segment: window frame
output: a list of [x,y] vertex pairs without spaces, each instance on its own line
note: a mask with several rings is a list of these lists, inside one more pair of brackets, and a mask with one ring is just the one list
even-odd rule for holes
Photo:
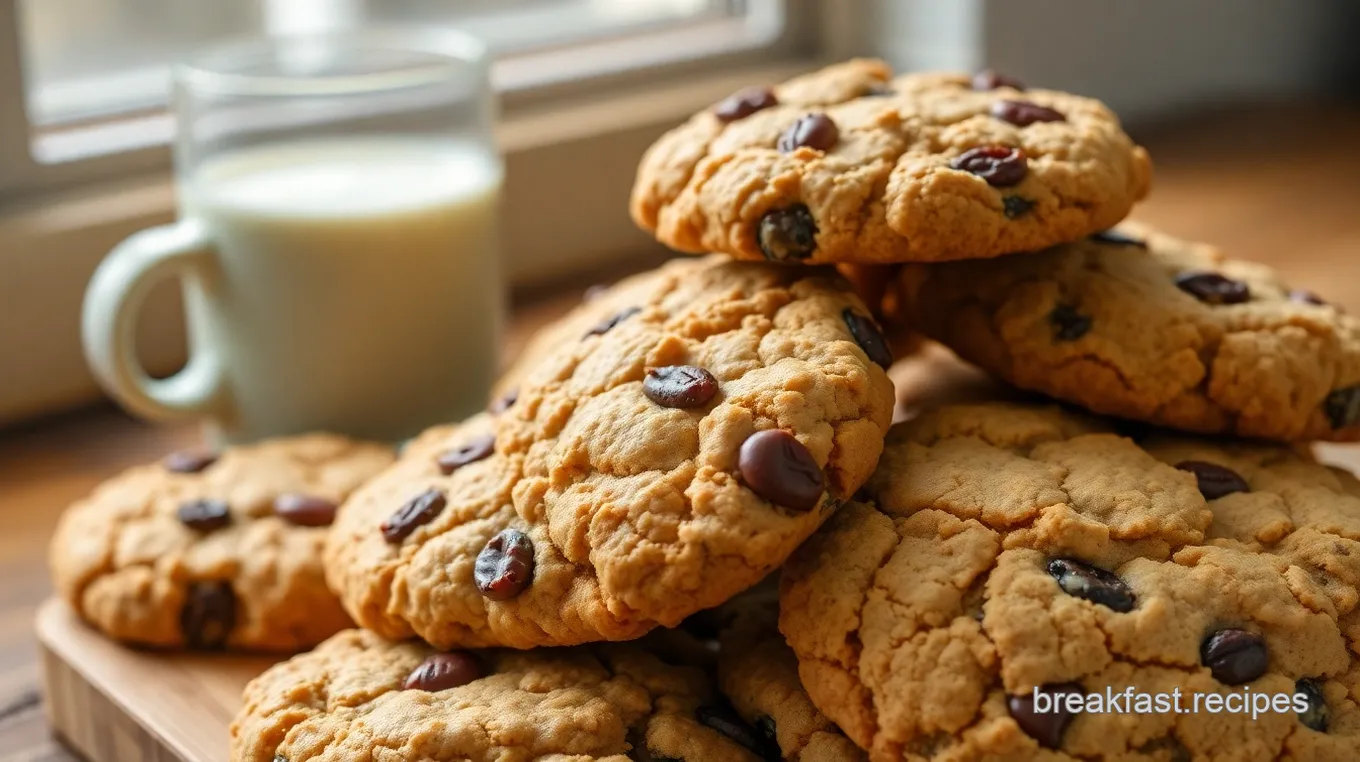
[[[502,94],[502,116],[496,132],[507,170],[502,223],[506,278],[514,289],[561,288],[561,283],[662,259],[666,251],[634,226],[626,210],[637,157],[663,131],[744,85],[778,82],[814,67],[826,56],[844,57],[854,50],[855,6],[866,0],[784,0],[785,25],[776,39],[709,56],[610,73],[585,81],[513,88]],[[169,146],[63,164],[43,165],[33,160],[21,81],[16,0],[0,0],[0,425],[97,401],[101,394],[88,371],[81,348],[79,321],[85,283],[112,245],[139,229],[172,221],[177,213]],[[137,345],[148,370],[170,372],[184,359],[184,326],[177,288],[168,283],[145,304]],[[578,187],[565,191],[562,184],[585,178]]]
[[[818,9],[836,0],[747,0],[753,6],[752,21],[735,18],[710,20],[626,36],[511,55],[493,63],[492,76],[501,95],[501,108],[505,118],[602,97],[645,84],[678,82],[735,67],[755,65],[790,58],[810,59],[820,47]],[[81,184],[122,179],[141,173],[170,170],[173,123],[166,110],[50,127],[50,138],[36,137],[28,118],[17,0],[0,0],[0,51],[9,51],[0,55],[0,212],[8,201],[61,190]],[[744,39],[739,27],[745,25],[778,28],[765,38]],[[40,160],[41,153],[47,153],[56,160]]]

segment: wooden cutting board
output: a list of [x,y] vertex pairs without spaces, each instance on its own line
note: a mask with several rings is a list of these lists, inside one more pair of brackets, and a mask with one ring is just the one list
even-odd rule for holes
[[93,762],[227,762],[229,723],[240,705],[240,693],[247,682],[275,660],[259,657],[174,654],[134,650],[108,640],[85,626],[65,603],[51,599],[40,608],[35,625],[41,649],[49,719],[55,731],[78,752]]
[[[37,633],[42,652],[49,719],[56,732],[91,762],[227,762],[229,724],[240,704],[240,694],[246,683],[276,660],[264,657],[194,655],[129,649],[104,638],[84,625],[64,602],[52,600],[42,605],[37,618]],[[1360,473],[1360,447],[1321,445],[1317,449],[1322,460]]]

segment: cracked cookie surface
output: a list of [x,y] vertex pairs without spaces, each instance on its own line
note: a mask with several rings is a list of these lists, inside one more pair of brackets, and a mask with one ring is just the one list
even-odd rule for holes
[[[800,675],[814,702],[875,760],[1215,761],[1352,759],[1360,755],[1360,723],[1355,662],[1360,633],[1356,586],[1360,584],[1360,481],[1282,447],[1155,436],[1135,442],[1111,432],[1103,422],[1051,407],[1008,402],[943,407],[892,429],[881,463],[863,492],[870,502],[849,502],[788,562],[781,582],[781,628],[798,656]],[[1037,714],[1031,704],[1036,687],[1044,694],[1123,692],[1127,688],[1153,693],[1180,689],[1185,713]],[[1240,694],[1305,694],[1306,712],[1190,713],[1192,694]]]
[[636,222],[670,247],[687,252],[719,251],[743,259],[770,259],[807,263],[937,261],[988,257],[1043,248],[1110,227],[1123,218],[1150,187],[1151,164],[1146,152],[1128,139],[1114,114],[1098,101],[1056,91],[1027,89],[950,74],[908,74],[894,77],[882,61],[852,59],[766,89],[744,90],[661,137],[643,156],[632,193],[631,210]]
[[901,267],[888,290],[907,321],[977,365],[1011,383],[1099,412],[1199,433],[1219,433],[1283,441],[1360,439],[1360,322],[1312,294],[1290,289],[1270,267],[1227,258],[1213,246],[1186,242],[1141,226],[1126,226],[1110,235],[984,263],[956,263]]
[[747,593],[720,608],[716,614],[724,620],[718,639],[720,646],[718,665],[719,687],[738,714],[778,747],[778,757],[789,762],[862,762],[868,758],[827,717],[817,710],[800,682],[796,657],[778,631],[778,601],[776,592],[772,589],[768,595]]
[[833,272],[737,262],[717,257],[681,260],[622,282],[545,331],[555,339],[515,369],[514,403],[499,413],[426,432],[408,446],[397,464],[346,502],[326,548],[327,575],[358,623],[394,640],[417,635],[439,647],[507,646],[521,648],[635,638],[658,625],[673,626],[696,611],[720,604],[775,569],[873,470],[892,414],[892,385],[874,357],[882,346],[859,298]]
[[697,668],[667,664],[636,644],[597,645],[521,652],[502,650],[445,654],[418,643],[391,644],[366,631],[348,629],[307,653],[273,667],[247,685],[243,707],[232,725],[231,762],[350,762],[354,760],[423,760],[430,762],[634,762],[641,760],[685,760],[689,762],[760,762],[760,758],[724,732],[750,732],[721,721],[711,711],[715,697],[710,678]]
[[106,482],[64,512],[53,538],[49,556],[55,587],[83,619],[114,639],[158,647],[290,651],[309,647],[352,624],[326,585],[321,564],[323,539],[336,506],[361,483],[393,462],[390,448],[317,433],[229,448],[217,456],[178,452],[162,462],[133,468]]

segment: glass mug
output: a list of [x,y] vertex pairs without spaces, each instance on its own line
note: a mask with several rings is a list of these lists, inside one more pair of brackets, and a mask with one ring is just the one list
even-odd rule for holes
[[[211,52],[175,70],[176,165],[180,221],[134,234],[115,248],[97,270],[86,292],[82,328],[86,355],[100,384],[130,411],[149,418],[206,417],[210,440],[236,442],[313,430],[327,430],[369,439],[400,440],[433,423],[457,420],[483,407],[496,370],[504,299],[497,252],[497,213],[503,167],[491,139],[495,108],[485,48],[474,39],[455,32],[376,31],[241,43]],[[172,276],[183,282],[190,346],[189,363],[173,377],[152,380],[137,361],[133,337],[140,306],[154,284]]]

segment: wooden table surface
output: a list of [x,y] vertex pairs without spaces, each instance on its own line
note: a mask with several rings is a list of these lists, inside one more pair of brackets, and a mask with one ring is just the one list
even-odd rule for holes
[[[1149,147],[1157,165],[1154,194],[1134,215],[1180,235],[1216,242],[1236,256],[1267,262],[1283,270],[1298,287],[1310,288],[1354,312],[1360,311],[1360,154],[1350,150],[1355,135],[1360,134],[1360,109],[1298,107],[1227,113],[1137,136]],[[43,718],[32,623],[37,605],[51,593],[45,563],[46,544],[61,508],[126,466],[156,458],[171,449],[196,441],[192,427],[157,428],[130,419],[108,407],[53,418],[0,434],[0,706],[0,760],[16,762],[69,761],[76,759],[51,738]],[[509,352],[537,325],[575,304],[581,288],[574,286],[517,306]],[[1351,462],[1354,451],[1338,449],[1329,454],[1333,459]]]

